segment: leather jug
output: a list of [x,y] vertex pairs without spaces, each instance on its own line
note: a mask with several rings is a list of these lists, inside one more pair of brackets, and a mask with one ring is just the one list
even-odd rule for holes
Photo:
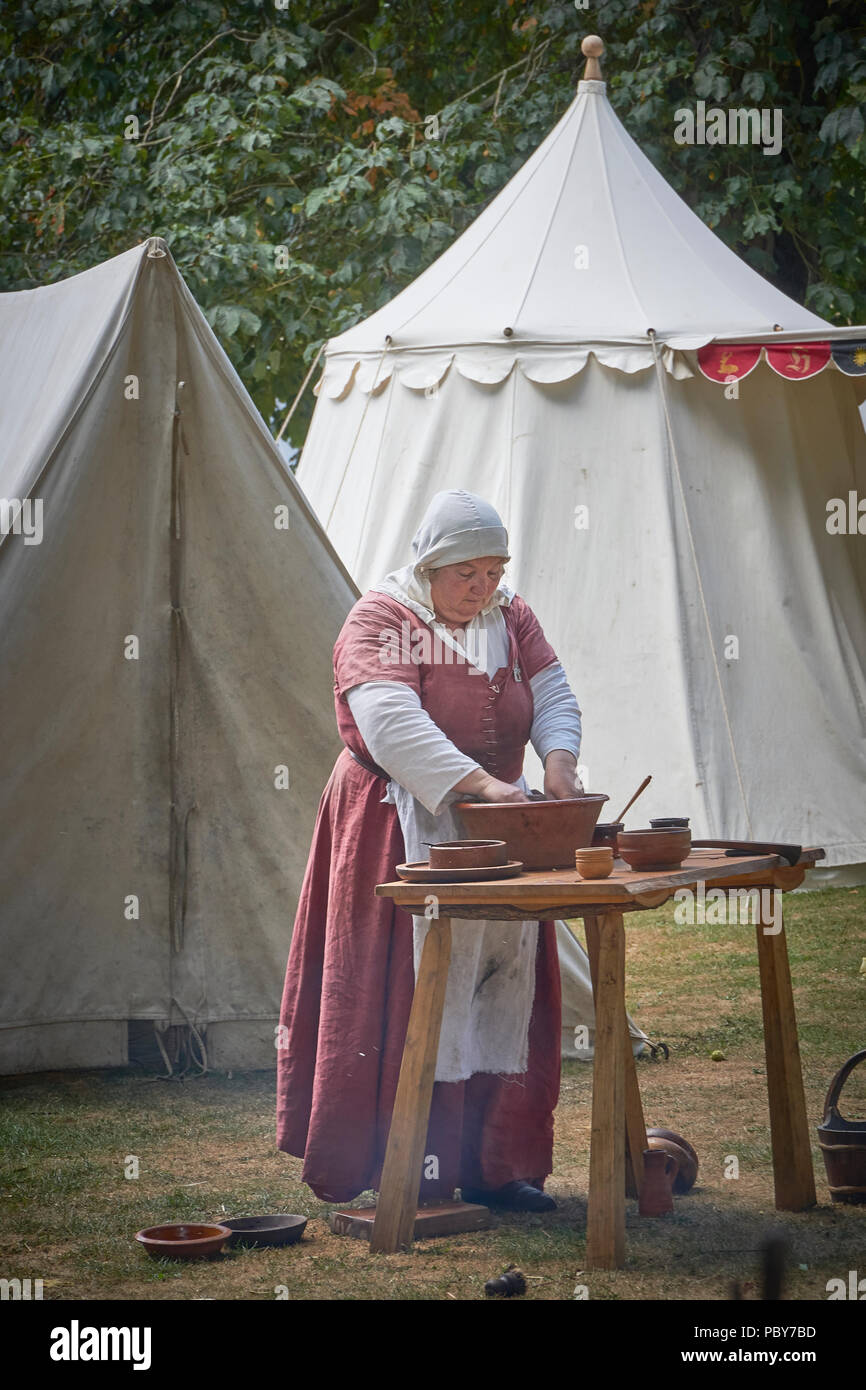
[[677,1161],[672,1155],[661,1150],[646,1149],[643,1154],[644,1164],[644,1179],[639,1196],[639,1213],[643,1216],[660,1216],[673,1211],[672,1185],[678,1170]]

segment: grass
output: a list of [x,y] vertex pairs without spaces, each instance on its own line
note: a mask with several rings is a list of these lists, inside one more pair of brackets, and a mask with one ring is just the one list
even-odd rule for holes
[[[579,1284],[595,1299],[727,1299],[736,1278],[754,1298],[759,1245],[769,1231],[784,1232],[789,1247],[786,1298],[825,1299],[827,1279],[866,1271],[866,1208],[831,1205],[815,1133],[829,1079],[847,1055],[865,1045],[866,977],[858,973],[866,948],[866,887],[787,897],[786,918],[819,1203],[810,1213],[775,1212],[754,931],[752,927],[682,926],[674,922],[672,904],[631,919],[627,935],[628,1008],[646,1031],[672,1048],[669,1062],[638,1061],[647,1125],[664,1124],[683,1133],[699,1151],[698,1185],[665,1220],[645,1220],[627,1203],[627,1267],[614,1272],[585,1271],[585,1222],[592,1067],[564,1062],[551,1190],[560,1206],[550,1217],[497,1215],[490,1230],[423,1242],[396,1256],[371,1255],[365,1243],[329,1233],[327,1211],[300,1181],[301,1163],[274,1150],[274,1074],[213,1075],[177,1083],[122,1071],[48,1074],[0,1082],[0,1148],[3,1154],[0,1277],[43,1278],[45,1299],[273,1300],[278,1293],[291,1299],[386,1300],[467,1300],[484,1298],[483,1282],[513,1261],[526,1272],[529,1299],[572,1299]],[[279,1250],[234,1250],[211,1261],[182,1264],[147,1259],[131,1237],[142,1226],[168,1220],[200,1220],[277,1210],[310,1216],[304,1244]],[[866,1116],[866,1065],[852,1074],[841,1107],[848,1117]],[[128,1155],[138,1158],[139,1178],[124,1176]],[[739,1162],[739,1178],[725,1178],[732,1154]],[[709,1060],[718,1048],[726,1061]]]

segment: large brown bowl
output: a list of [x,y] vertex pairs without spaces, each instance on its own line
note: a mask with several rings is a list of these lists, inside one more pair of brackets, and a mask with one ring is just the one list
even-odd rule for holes
[[606,794],[589,794],[581,797],[558,800],[539,799],[521,803],[458,802],[455,808],[468,834],[503,839],[507,845],[509,859],[521,861],[526,869],[574,868],[574,850],[590,846],[594,829],[603,805],[609,798]]
[[183,1223],[171,1223],[143,1229],[135,1237],[152,1258],[191,1259],[204,1258],[217,1254],[231,1234],[229,1227],[219,1224]]
[[675,829],[659,830],[641,829],[643,830],[619,832],[617,836],[617,853],[633,870],[642,871],[671,869],[678,868],[689,855],[691,847],[691,832],[686,829]]

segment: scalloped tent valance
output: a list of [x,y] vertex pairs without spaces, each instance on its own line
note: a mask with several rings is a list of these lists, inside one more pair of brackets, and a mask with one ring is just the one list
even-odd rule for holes
[[[328,355],[324,372],[314,388],[314,394],[336,401],[344,400],[355,386],[365,394],[379,394],[393,377],[412,391],[430,391],[441,385],[451,369],[468,380],[485,385],[497,385],[505,381],[516,367],[529,380],[539,384],[551,384],[567,381],[582,371],[591,355],[605,367],[632,374],[647,370],[653,366],[654,358],[652,344],[640,345],[587,344],[556,352],[551,346],[540,346],[536,349],[496,346],[445,350],[385,350],[378,354],[350,355]],[[666,370],[677,379],[694,375],[685,354],[662,347],[659,352]]]
[[[429,393],[438,389],[452,369],[466,379],[486,386],[502,384],[516,367],[527,380],[543,385],[566,382],[582,372],[591,356],[604,367],[632,375],[652,368],[654,361],[654,347],[650,344],[587,344],[555,352],[550,344],[534,348],[455,348],[447,351],[400,349],[367,355],[329,354],[325,368],[314,388],[314,395],[342,402],[355,387],[366,395],[378,395],[394,377],[407,389]],[[866,376],[866,335],[862,338],[778,344],[706,344],[697,350],[660,345],[657,351],[666,372],[677,381],[700,374],[723,385],[734,379],[743,381],[761,361],[786,380],[802,381],[831,366],[849,376]]]

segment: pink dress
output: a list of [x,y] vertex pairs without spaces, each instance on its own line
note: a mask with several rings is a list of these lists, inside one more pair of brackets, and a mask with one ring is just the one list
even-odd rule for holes
[[[379,1184],[414,985],[412,916],[374,894],[375,884],[396,879],[396,865],[406,857],[396,807],[382,802],[387,781],[359,763],[352,753],[374,767],[343,693],[368,680],[404,681],[417,691],[424,709],[452,742],[500,780],[518,780],[534,715],[530,679],[557,659],[528,605],[517,596],[502,609],[510,641],[510,661],[490,678],[458,662],[382,664],[383,632],[411,631],[407,655],[429,628],[396,599],[370,591],[351,610],[334,649],[336,714],[344,745],[322,797],[292,937],[281,1011],[287,1045],[277,1052],[277,1144],[281,1150],[304,1159],[303,1179],[321,1200],[346,1201]],[[553,921],[539,926],[533,1011],[530,1024],[528,1070],[519,1076],[477,1072],[464,1082],[435,1083],[425,1154],[438,1157],[439,1180],[422,1179],[421,1197],[452,1196],[455,1187],[495,1188],[522,1178],[540,1187],[552,1170],[553,1114],[559,1091],[561,1036],[559,967]]]

